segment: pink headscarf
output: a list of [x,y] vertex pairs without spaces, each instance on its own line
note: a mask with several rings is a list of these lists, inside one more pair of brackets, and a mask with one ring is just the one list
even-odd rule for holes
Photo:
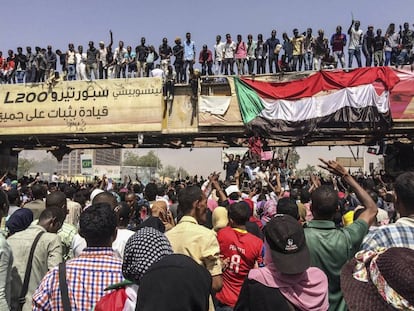
[[264,204],[263,210],[263,214],[261,219],[263,224],[264,224],[270,221],[270,220],[277,212],[276,202],[272,199],[268,199]]
[[208,199],[207,202],[207,206],[210,210],[212,212],[214,211],[217,206],[218,208],[218,204],[217,201],[216,201],[213,199]]
[[256,281],[268,287],[278,288],[283,296],[295,306],[304,311],[325,311],[329,309],[328,294],[328,281],[324,272],[318,268],[314,267],[309,268],[301,274],[289,275],[278,272],[272,260],[271,254],[271,250],[267,242],[265,240],[265,254],[264,259],[266,264],[265,268],[251,269],[248,275],[248,278]]

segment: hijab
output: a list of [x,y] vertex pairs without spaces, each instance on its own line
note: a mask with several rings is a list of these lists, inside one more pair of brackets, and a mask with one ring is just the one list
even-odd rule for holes
[[33,221],[33,213],[30,209],[26,208],[19,208],[10,216],[6,223],[6,226],[10,234],[14,234],[14,233],[22,231],[28,228],[29,226]]
[[212,283],[212,279],[210,273],[202,266],[196,263],[193,259],[188,256],[180,254],[173,254],[164,257],[156,263],[152,265],[142,278],[137,298],[136,311],[191,311],[195,310],[200,311],[207,311],[209,308],[209,299]]
[[163,233],[151,227],[144,227],[136,232],[136,233],[129,238],[125,246],[122,270],[124,277],[129,280],[139,284],[140,280],[147,270],[155,263],[165,256],[173,253],[170,243]]
[[311,267],[299,274],[289,275],[278,271],[273,263],[269,244],[265,240],[265,254],[264,258],[266,266],[264,268],[252,269],[249,273],[248,278],[256,281],[268,287],[278,288],[284,297],[295,306],[301,310],[314,311],[325,311],[329,309],[328,294],[328,281],[326,276],[323,271],[315,267]]
[[268,199],[270,200],[265,201],[263,208],[263,214],[261,219],[263,224],[266,224],[277,212],[276,202],[272,199]]

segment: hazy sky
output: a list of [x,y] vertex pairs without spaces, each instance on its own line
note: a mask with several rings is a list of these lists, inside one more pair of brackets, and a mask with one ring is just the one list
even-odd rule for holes
[[199,51],[203,44],[213,46],[216,35],[230,33],[234,39],[238,33],[245,39],[250,32],[256,38],[258,33],[263,33],[265,38],[269,37],[271,30],[276,29],[280,39],[285,31],[291,36],[293,28],[297,28],[302,32],[311,26],[315,35],[320,27],[325,29],[325,34],[330,36],[334,32],[337,25],[342,25],[345,32],[349,26],[352,15],[361,21],[361,28],[365,31],[370,23],[385,30],[390,22],[394,22],[398,25],[406,21],[413,23],[414,0],[400,0],[396,2],[381,0],[374,1],[364,0],[313,0],[279,1],[262,0],[250,1],[220,1],[216,0],[202,1],[193,0],[155,1],[129,0],[118,1],[96,0],[39,0],[35,1],[23,0],[12,0],[2,7],[8,12],[2,15],[3,30],[0,35],[1,49],[5,53],[9,49],[15,50],[17,46],[37,46],[46,47],[49,43],[56,49],[66,50],[69,42],[86,47],[89,40],[95,41],[95,47],[100,40],[109,41],[109,28],[114,32],[114,49],[120,39],[134,48],[139,42],[141,37],[145,36],[148,43],[158,47],[165,36],[171,45],[177,35],[184,39],[186,32],[190,31]]
[[[190,174],[197,174],[205,176],[214,171],[221,171],[223,164],[221,156],[223,150],[220,148],[196,148],[191,151],[188,149],[175,150],[167,149],[157,149],[156,151],[164,166],[169,164],[178,167],[180,166],[187,169]],[[361,146],[360,147],[354,146],[350,148],[341,146],[329,148],[326,146],[322,147],[301,147],[297,148],[300,158],[297,168],[302,169],[308,165],[316,165],[321,164],[318,158],[331,159],[335,160],[336,157],[353,157],[353,155],[358,156],[365,159],[365,170],[369,170],[369,162],[373,162],[374,166],[378,161],[378,157],[367,153],[367,147]],[[138,149],[138,154],[143,155],[147,153],[148,149]],[[231,153],[233,149],[225,149],[224,152]]]
[[[191,0],[155,1],[125,0],[121,1],[93,0],[73,0],[69,1],[55,0],[12,0],[2,6],[7,12],[2,15],[3,30],[0,35],[0,49],[5,55],[8,49],[16,50],[17,46],[45,47],[50,44],[55,49],[66,50],[69,42],[86,47],[89,40],[94,41],[97,47],[100,40],[109,41],[109,29],[114,33],[114,49],[121,40],[135,48],[143,35],[147,38],[147,43],[159,47],[163,37],[167,37],[171,45],[177,36],[184,38],[186,32],[191,32],[198,52],[203,44],[213,47],[216,35],[230,33],[234,39],[237,34],[242,34],[244,40],[250,32],[256,38],[258,33],[263,33],[265,39],[269,37],[271,30],[276,28],[279,39],[285,31],[291,36],[293,28],[298,28],[301,32],[311,27],[315,35],[320,27],[325,30],[325,34],[330,37],[337,25],[342,25],[345,33],[353,16],[361,21],[361,28],[365,31],[370,23],[384,31],[392,21],[398,25],[407,21],[413,24],[414,0],[400,0],[395,2],[382,0],[373,1],[363,0],[313,0],[279,1],[262,0],[250,1],[203,1]],[[222,166],[220,154],[222,149],[195,149],[190,153],[189,149],[182,150],[159,149],[158,153],[163,163],[186,167],[190,173],[207,174],[213,170],[220,170]],[[338,148],[330,151],[325,147],[301,151],[300,167],[316,163],[317,157],[321,155],[326,158],[333,158],[337,156],[352,156],[348,148]]]
[[[145,155],[151,150],[153,150],[160,159],[163,166],[171,165],[177,168],[182,167],[188,171],[192,175],[199,174],[197,175],[207,176],[214,171],[218,172],[222,172],[223,163],[222,160],[222,152],[231,153],[238,149],[204,148],[195,148],[190,151],[190,149],[134,149],[139,156]],[[379,157],[367,153],[367,147],[362,146],[358,148],[357,146],[351,147],[352,153],[348,147],[337,146],[330,149],[327,147],[303,147],[297,148],[300,158],[297,168],[302,169],[308,165],[316,165],[320,164],[319,157],[326,159],[335,159],[337,157],[353,157],[353,154],[365,159],[365,170],[368,170],[369,163],[373,162],[375,166]],[[25,151],[20,153],[20,156],[27,158],[32,158],[40,160],[46,157],[52,157],[52,155],[43,151]]]

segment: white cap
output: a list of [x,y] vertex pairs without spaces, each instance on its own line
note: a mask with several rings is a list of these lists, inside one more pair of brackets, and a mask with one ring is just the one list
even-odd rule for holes
[[240,192],[240,191],[237,185],[232,185],[228,187],[225,190],[227,196],[229,196],[231,193],[238,192],[236,193]]
[[95,196],[99,194],[100,193],[104,192],[104,190],[100,189],[94,189],[91,194],[90,197],[90,202],[92,202]]

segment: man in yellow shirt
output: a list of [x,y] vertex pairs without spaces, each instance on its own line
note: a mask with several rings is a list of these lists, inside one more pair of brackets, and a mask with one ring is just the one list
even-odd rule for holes
[[[178,198],[180,210],[183,216],[175,227],[165,233],[170,242],[174,252],[186,255],[193,258],[199,264],[205,267],[210,273],[212,277],[212,288],[215,293],[222,288],[222,273],[221,264],[219,256],[220,252],[220,248],[216,236],[213,231],[201,225],[206,222],[207,199],[205,195],[198,186],[190,186],[181,190]],[[210,311],[215,309],[210,300]]]
[[302,69],[303,58],[304,50],[304,36],[299,34],[298,28],[297,30],[296,27],[293,31],[294,36],[291,39],[292,44],[293,48],[293,71],[301,71]]

